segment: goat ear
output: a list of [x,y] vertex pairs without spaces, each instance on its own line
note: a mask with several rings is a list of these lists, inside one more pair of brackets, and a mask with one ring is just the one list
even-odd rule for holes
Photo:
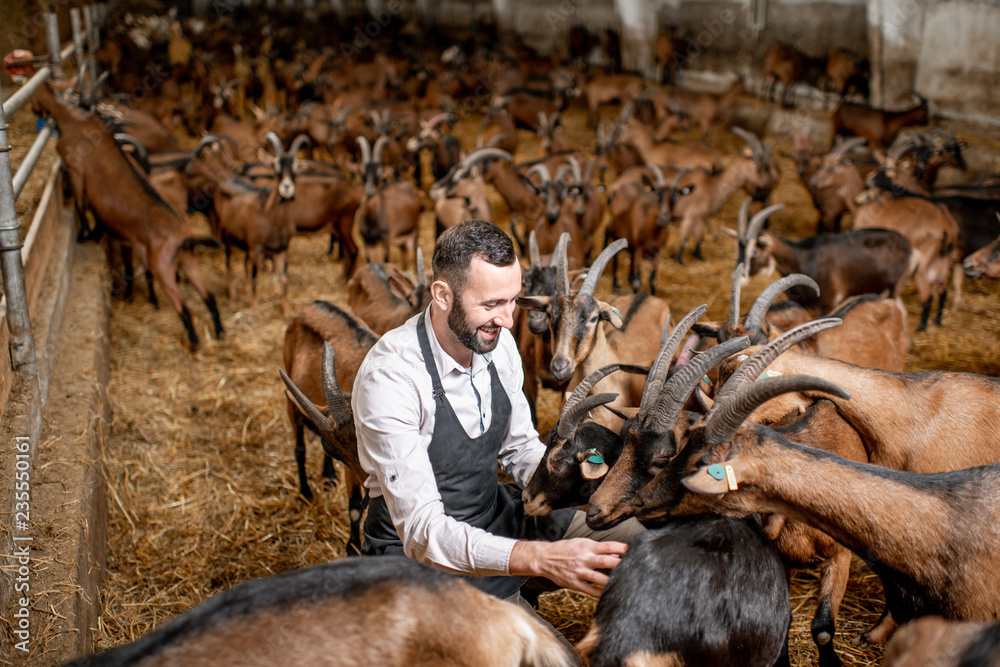
[[741,480],[738,470],[739,466],[730,461],[726,464],[714,464],[707,466],[702,466],[691,475],[681,480],[682,484],[691,492],[706,495],[723,495],[733,489],[728,478],[727,467],[731,467],[733,471],[733,480],[737,486]]
[[700,386],[696,388],[695,395],[703,410],[707,413],[714,405],[714,401]]
[[532,296],[530,297],[516,297],[517,305],[527,310],[542,311],[546,310],[549,303],[552,297],[548,296]]
[[734,238],[739,239],[739,235],[737,231],[731,229],[726,227],[720,227],[721,231],[726,234]]
[[580,468],[581,476],[585,479],[590,480],[594,480],[603,478],[609,470],[609,466],[604,462],[598,463],[594,463],[588,460],[585,460],[581,463]]
[[596,302],[600,309],[600,319],[607,321],[618,330],[623,326],[623,321],[620,312],[611,305],[601,301]]
[[757,243],[758,247],[763,248],[769,247],[773,241],[772,237],[766,233],[761,233],[757,239]]

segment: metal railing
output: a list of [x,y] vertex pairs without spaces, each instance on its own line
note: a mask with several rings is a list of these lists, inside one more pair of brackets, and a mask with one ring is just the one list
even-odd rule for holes
[[[20,89],[4,102],[0,85],[0,190],[0,272],[3,282],[7,324],[10,335],[10,351],[13,368],[18,373],[32,375],[37,373],[34,340],[31,325],[21,252],[22,243],[19,232],[20,227],[16,212],[16,202],[35,167],[56,125],[50,119],[41,130],[15,174],[12,174],[7,119],[23,107],[35,92],[48,80],[59,81],[62,77],[63,62],[72,55],[79,70],[84,64],[90,69],[91,81],[96,81],[96,66],[93,55],[98,46],[99,38],[98,26],[106,14],[106,6],[89,5],[82,9],[86,35],[80,30],[81,14],[79,9],[70,9],[74,41],[65,47],[60,46],[57,14],[47,12],[45,19],[48,52],[47,61]],[[84,58],[84,37],[88,48]]]

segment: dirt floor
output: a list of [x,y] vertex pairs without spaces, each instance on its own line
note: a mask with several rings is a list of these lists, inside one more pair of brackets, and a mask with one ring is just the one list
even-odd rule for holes
[[[198,353],[189,353],[180,320],[168,306],[153,310],[140,283],[133,301],[112,303],[111,436],[107,448],[109,524],[109,561],[97,649],[127,642],[216,593],[242,581],[344,556],[347,535],[346,502],[342,488],[322,489],[311,505],[298,497],[292,438],[278,374],[285,326],[277,280],[266,274],[259,281],[261,308],[253,313],[243,290],[236,301],[228,300],[222,251],[203,250],[198,258],[219,301],[226,330],[225,340],[211,340],[209,315],[189,284],[182,287],[204,343]],[[995,341],[1000,330],[997,283],[965,283],[962,310],[945,314],[944,325],[914,336],[906,370],[950,369],[996,375],[1000,369]],[[708,318],[725,318],[728,308],[729,281],[735,259],[735,241],[722,234],[705,242],[705,261],[679,266],[671,258],[660,261],[659,286],[676,317],[703,303],[709,304]],[[326,238],[295,238],[290,252],[289,291],[295,310],[318,298],[346,305],[345,279],[339,262],[326,255]],[[878,665],[880,649],[857,650],[848,642],[875,621],[881,611],[881,590],[877,579],[858,560],[841,613],[837,646],[847,665]],[[789,161],[781,158],[782,179],[772,198],[789,206],[773,216],[772,230],[796,238],[814,230],[816,214]],[[819,572],[797,571],[793,579],[792,665],[815,665],[815,652],[809,633]],[[584,633],[596,603],[585,596],[562,591],[542,596],[541,612],[574,641]],[[568,137],[583,146],[592,146],[593,134],[583,126],[585,111],[573,108],[564,118]],[[721,128],[714,128],[709,139],[729,160],[742,147],[740,140]],[[540,431],[544,433],[555,420],[559,404],[555,393],[543,392]],[[468,149],[481,129],[477,116],[463,120],[457,132]],[[423,213],[420,244],[428,257],[433,247],[433,213]],[[319,443],[310,443],[309,468],[314,489],[321,486]],[[772,279],[757,276],[744,291],[743,311]],[[733,226],[742,194],[735,195],[718,218],[723,225]],[[904,295],[913,332],[920,312],[915,292]],[[535,157],[536,141],[524,132],[518,159]],[[498,220],[506,225],[506,207],[498,197],[494,199]],[[610,294],[610,276],[604,275],[597,293]],[[664,254],[668,258],[677,244],[674,234]],[[192,218],[192,224],[207,231],[203,218]]]

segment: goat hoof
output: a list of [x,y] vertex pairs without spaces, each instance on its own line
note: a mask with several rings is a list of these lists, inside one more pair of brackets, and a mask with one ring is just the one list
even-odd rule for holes
[[299,495],[301,499],[308,503],[312,503],[314,495],[310,488],[307,487],[299,490]]
[[866,633],[852,639],[851,642],[852,646],[862,649],[868,649],[870,645],[867,638],[867,633]]
[[831,643],[832,637],[830,633],[826,631],[818,632],[815,638],[815,642],[820,645],[825,645]]

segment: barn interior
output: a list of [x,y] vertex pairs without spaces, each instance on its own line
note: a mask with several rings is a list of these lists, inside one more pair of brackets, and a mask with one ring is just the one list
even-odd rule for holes
[[[770,233],[796,240],[816,233],[821,216],[793,158],[804,137],[816,158],[835,147],[833,115],[844,101],[900,112],[926,102],[929,117],[914,130],[947,132],[961,144],[964,167],[942,166],[935,186],[972,183],[1000,171],[1000,136],[995,99],[1000,81],[1000,2],[956,0],[659,0],[437,0],[333,0],[329,2],[194,0],[169,5],[148,1],[108,6],[100,42],[119,44],[118,58],[99,53],[100,69],[116,69],[106,90],[136,100],[160,97],[187,45],[216,53],[208,66],[226,67],[231,93],[224,103],[240,121],[295,117],[310,98],[290,94],[276,78],[284,64],[295,70],[325,52],[329,62],[324,71],[347,75],[363,64],[390,63],[399,74],[439,76],[446,71],[461,82],[448,97],[449,132],[467,153],[481,144],[493,101],[507,89],[499,68],[478,70],[482,52],[532,58],[528,74],[549,82],[551,72],[573,71],[577,85],[621,71],[639,75],[653,91],[667,85],[720,95],[740,80],[744,89],[703,138],[696,123],[674,130],[671,140],[705,140],[728,167],[746,154],[747,142],[731,130],[740,127],[759,137],[779,171],[765,203],[786,205],[769,218]],[[257,306],[252,308],[238,249],[232,258],[237,293],[228,296],[227,258],[220,248],[199,248],[196,257],[219,304],[226,338],[214,338],[210,318],[191,283],[180,283],[202,345],[193,352],[169,302],[152,307],[141,279],[128,301],[116,294],[123,273],[118,258],[92,242],[76,244],[62,279],[73,286],[53,355],[56,372],[48,394],[81,397],[73,407],[86,417],[47,408],[40,425],[34,469],[33,626],[29,652],[17,651],[13,614],[0,614],[0,665],[55,665],[84,653],[126,643],[239,582],[345,557],[350,530],[345,485],[324,483],[319,442],[307,441],[307,472],[316,495],[310,503],[301,498],[283,384],[278,376],[289,315],[282,310],[283,288],[269,262],[257,279]],[[904,372],[943,370],[998,376],[999,288],[989,278],[965,279],[957,311],[952,288],[941,322],[918,332],[924,304],[912,280],[902,292],[908,340]],[[674,320],[707,303],[706,320],[726,321],[738,247],[725,228],[734,228],[745,196],[742,188],[709,217],[701,258],[676,262],[680,232],[673,221],[657,263],[657,296],[667,301]],[[287,294],[291,314],[319,299],[346,307],[349,293],[345,265],[326,235],[295,236],[288,247]],[[884,596],[878,577],[855,556],[833,642],[843,665],[882,665],[883,646],[857,647],[851,641],[879,620]],[[55,9],[64,41],[70,39],[70,2],[45,3],[17,0],[3,10],[8,19],[0,30],[4,54],[18,47],[45,54],[44,11]],[[810,629],[823,574],[819,565],[792,572],[790,658],[793,666],[820,664]],[[540,594],[538,612],[574,642],[585,636],[597,600],[560,589]],[[583,93],[568,96],[560,113],[561,140],[588,161],[598,157],[598,132]],[[171,133],[180,149],[193,150],[203,135],[206,98],[189,78],[179,83]],[[419,151],[421,202],[416,245],[430,258],[436,237],[430,154]],[[15,209],[23,230],[39,206],[58,157],[51,141]],[[7,119],[15,169],[37,132],[36,118],[28,107]],[[850,55],[864,82],[846,91],[834,89],[823,65],[836,50]],[[530,227],[493,186],[486,189],[498,225],[525,240]],[[538,431],[544,436],[558,419],[563,394],[543,387],[539,390]],[[546,151],[536,131],[517,128],[514,163],[536,160]],[[780,44],[796,76],[786,81],[764,71],[766,56]],[[619,265],[616,288],[608,267],[596,292],[609,300],[633,293]],[[779,276],[756,274],[741,291],[741,313]],[[0,607],[14,609],[13,568],[0,567]],[[628,100],[617,98],[597,110],[605,128],[620,118]],[[591,260],[603,246],[611,215],[605,208],[592,240]],[[82,468],[100,485],[83,493],[66,471]],[[190,211],[183,218],[199,233],[214,234],[209,218]],[[16,382],[6,424],[18,423]],[[72,207],[68,197],[59,218],[72,230]],[[5,504],[14,481],[0,474]],[[363,264],[368,260],[360,234],[353,230]],[[18,88],[2,77],[3,99]],[[391,94],[406,98],[406,76]],[[332,160],[332,152],[317,151],[312,160]],[[416,106],[430,97],[422,87]]]

